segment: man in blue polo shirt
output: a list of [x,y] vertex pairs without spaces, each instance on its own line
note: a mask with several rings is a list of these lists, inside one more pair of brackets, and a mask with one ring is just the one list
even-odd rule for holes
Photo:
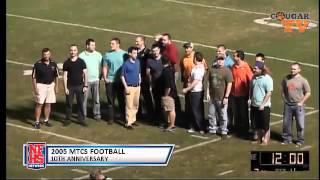
[[95,48],[96,48],[95,41],[90,38],[86,40],[86,50],[79,54],[79,57],[85,61],[87,69],[88,77],[88,91],[85,92],[84,96],[84,100],[83,104],[84,108],[84,116],[87,116],[87,102],[89,93],[91,94],[93,101],[93,115],[94,119],[98,120],[101,119],[100,109],[99,88],[99,78],[101,70],[101,65],[102,57],[101,53],[96,51]]
[[126,108],[125,106],[126,114],[126,127],[131,130],[133,129],[133,124],[135,123],[136,119],[136,115],[138,111],[139,105],[140,89],[141,77],[140,62],[137,58],[138,50],[138,48],[134,47],[130,47],[128,50],[129,58],[123,65],[122,69],[121,78],[125,90],[124,92],[125,98],[125,102]]
[[120,39],[118,38],[113,38],[110,42],[111,50],[105,53],[103,57],[103,70],[102,68],[103,77],[105,83],[107,100],[109,117],[108,124],[112,124],[114,120],[115,103],[115,98],[117,98],[118,104],[122,118],[123,118],[124,109],[124,105],[123,86],[120,79],[121,72],[121,68],[123,64],[127,57],[127,52],[121,49],[120,46]]

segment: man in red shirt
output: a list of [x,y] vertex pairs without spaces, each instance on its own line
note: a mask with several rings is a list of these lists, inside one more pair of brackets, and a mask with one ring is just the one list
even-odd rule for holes
[[165,48],[162,54],[164,55],[162,56],[167,56],[169,59],[171,63],[172,67],[176,68],[175,69],[175,72],[178,72],[178,67],[179,63],[178,56],[178,50],[176,46],[171,40],[171,35],[168,33],[163,33],[162,36],[162,41],[165,46]]
[[233,76],[234,80],[232,84],[231,95],[233,98],[232,102],[233,116],[235,119],[235,129],[239,135],[243,135],[247,136],[248,134],[249,128],[248,105],[249,94],[250,86],[250,82],[252,78],[253,74],[250,67],[246,61],[245,63],[244,56],[245,56],[243,51],[241,50],[236,50],[234,53],[233,57],[235,63],[232,67],[231,69]]

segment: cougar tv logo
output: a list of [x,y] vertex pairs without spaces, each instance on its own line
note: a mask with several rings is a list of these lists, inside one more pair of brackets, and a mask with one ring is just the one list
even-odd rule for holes
[[40,142],[32,142],[30,143],[24,144],[23,151],[24,158],[24,162],[23,165],[27,167],[29,169],[38,170],[46,168],[46,164],[45,160],[46,154],[45,146],[46,148],[46,143]]
[[309,25],[311,20],[310,19],[310,13],[301,12],[295,13],[288,13],[282,12],[279,12],[271,14],[271,19],[276,19],[280,21],[284,29],[284,32],[290,33],[291,32],[295,29],[302,33],[305,32]]

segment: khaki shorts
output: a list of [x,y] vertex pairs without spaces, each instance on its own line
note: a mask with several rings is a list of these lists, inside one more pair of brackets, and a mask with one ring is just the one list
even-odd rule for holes
[[39,93],[38,95],[35,95],[35,102],[39,104],[50,103],[56,103],[56,96],[54,86],[55,88],[55,83],[48,84],[44,84],[38,83],[37,82],[36,87]]
[[169,96],[165,96],[167,97],[162,97],[161,101],[163,109],[166,111],[174,111],[175,109],[175,103],[173,98]]

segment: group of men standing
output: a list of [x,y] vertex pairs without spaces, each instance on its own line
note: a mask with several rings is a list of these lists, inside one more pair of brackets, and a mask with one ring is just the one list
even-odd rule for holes
[[[92,108],[93,118],[97,120],[101,119],[100,95],[99,91],[101,78],[105,83],[107,103],[108,124],[112,124],[116,118],[116,108],[115,100],[117,99],[120,117],[124,121],[126,129],[133,130],[136,124],[136,117],[149,119],[153,119],[157,125],[161,125],[167,120],[165,131],[174,132],[175,128],[176,110],[181,108],[176,86],[179,69],[181,73],[182,91],[185,97],[185,122],[189,125],[188,133],[193,133],[197,130],[201,134],[208,132],[226,137],[231,128],[240,135],[247,134],[251,129],[254,139],[262,145],[267,145],[270,139],[270,126],[271,96],[273,89],[273,81],[269,69],[265,64],[264,54],[258,52],[255,64],[251,67],[244,59],[245,55],[242,50],[236,50],[231,58],[223,44],[217,46],[217,53],[212,64],[208,65],[201,52],[195,52],[193,43],[189,42],[184,44],[185,53],[179,63],[177,46],[171,41],[171,35],[165,32],[156,38],[150,50],[146,46],[144,36],[136,36],[136,46],[130,46],[126,52],[120,48],[120,39],[116,38],[111,39],[110,44],[111,50],[102,55],[97,50],[94,39],[86,39],[86,49],[78,55],[78,45],[72,44],[69,48],[69,56],[63,65],[63,82],[66,99],[66,125],[71,121],[73,99],[76,95],[79,122],[86,126],[88,96],[92,98],[93,104]],[[300,63],[292,63],[291,68],[291,73],[284,78],[281,84],[281,92],[284,102],[283,144],[292,143],[291,125],[294,115],[297,123],[298,138],[296,144],[300,145],[304,143],[304,103],[309,98],[311,91],[307,80],[300,75]],[[42,52],[42,58],[34,64],[32,76],[33,90],[36,98],[35,117],[35,128],[40,129],[40,116],[44,104],[45,126],[52,126],[48,121],[51,109],[50,104],[56,102],[56,94],[58,90],[59,71],[57,65],[50,57],[50,49],[44,48]],[[208,124],[206,124],[204,113],[204,102],[205,97],[209,103]]]

